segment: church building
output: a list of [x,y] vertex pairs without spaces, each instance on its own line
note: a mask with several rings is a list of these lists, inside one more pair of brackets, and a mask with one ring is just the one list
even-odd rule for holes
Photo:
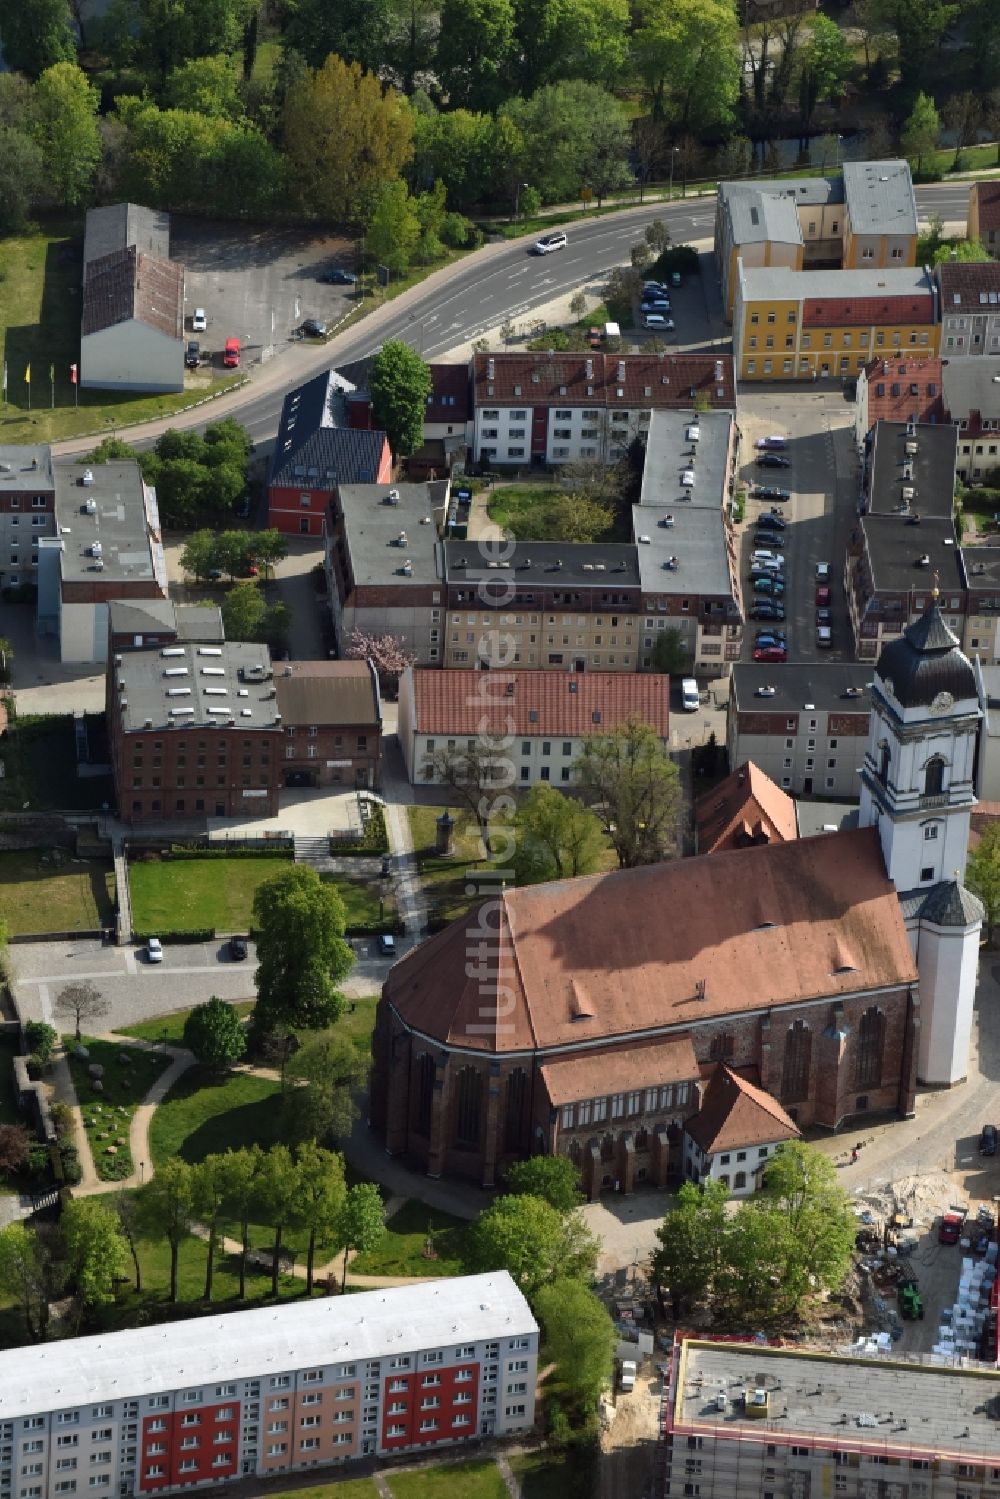
[[[695,1147],[699,1114],[713,1078],[743,1079],[748,1088],[729,1087],[735,1102],[747,1092],[782,1125],[773,1143],[811,1125],[835,1131],[861,1115],[913,1113],[917,1085],[953,1085],[967,1072],[982,909],[963,885],[980,712],[972,666],[940,615],[936,595],[925,614],[883,650],[876,668],[858,828],[807,839],[763,843],[630,870],[502,891],[408,954],[391,971],[383,988],[374,1032],[370,1119],[390,1154],[406,1156],[434,1177],[455,1174],[492,1187],[510,1162],[531,1153],[566,1153],[578,1164],[586,1193],[701,1176],[708,1157]],[[737,1191],[761,1168],[755,1154],[770,1143],[731,1165]],[[712,1140],[733,1138],[721,1117],[713,1122]],[[712,1171],[731,1169],[714,1148]]]

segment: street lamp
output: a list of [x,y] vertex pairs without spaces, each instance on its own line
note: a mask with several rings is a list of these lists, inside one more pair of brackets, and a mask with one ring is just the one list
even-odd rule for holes
[[842,135],[838,133],[835,138],[836,166],[838,170],[840,166],[840,150],[843,137]]
[[680,147],[676,146],[671,147],[670,164],[670,168],[669,199],[672,200],[674,176],[675,159]]
[[530,185],[528,183],[519,181],[516,186],[515,201],[515,213],[514,217],[516,223],[519,217],[519,195],[522,187],[526,188]]

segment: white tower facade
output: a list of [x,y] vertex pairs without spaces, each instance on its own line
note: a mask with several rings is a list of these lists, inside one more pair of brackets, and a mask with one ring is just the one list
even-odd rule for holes
[[860,824],[878,827],[887,872],[897,887],[920,976],[920,1031],[917,1078],[924,1083],[951,1084],[966,1076],[974,1001],[982,911],[977,900],[963,886],[973,805],[975,754],[981,714],[973,669],[939,611],[936,588],[929,609],[883,650],[875,670],[869,740],[862,771]]

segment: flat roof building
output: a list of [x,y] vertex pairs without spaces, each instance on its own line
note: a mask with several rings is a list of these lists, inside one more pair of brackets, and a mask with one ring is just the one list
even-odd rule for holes
[[749,760],[787,794],[856,799],[860,793],[859,771],[869,730],[871,665],[851,661],[810,663],[788,663],[779,667],[755,663],[740,663],[733,667],[727,713],[727,745],[731,764],[742,765]]
[[43,537],[53,537],[55,530],[55,483],[50,447],[46,444],[24,445],[1,444],[0,449],[0,586],[15,587],[36,581],[37,573],[38,544]]

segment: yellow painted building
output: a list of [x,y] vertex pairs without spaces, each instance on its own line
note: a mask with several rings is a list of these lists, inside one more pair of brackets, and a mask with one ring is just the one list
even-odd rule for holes
[[738,381],[758,381],[840,379],[856,377],[871,357],[906,353],[937,356],[940,336],[935,283],[922,269],[829,271],[795,271],[747,267],[739,261],[733,321],[734,349]]

